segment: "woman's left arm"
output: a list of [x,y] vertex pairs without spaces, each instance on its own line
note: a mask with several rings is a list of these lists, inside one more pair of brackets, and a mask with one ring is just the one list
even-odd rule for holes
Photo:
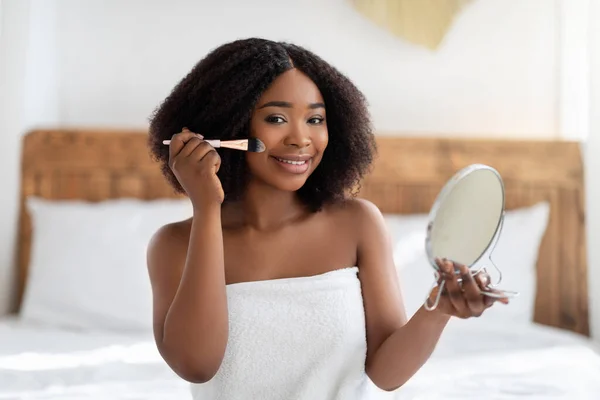
[[[431,355],[449,319],[454,315],[464,318],[479,315],[492,304],[488,297],[482,296],[468,271],[461,278],[469,280],[469,288],[474,290],[462,292],[454,274],[447,274],[453,278],[447,279],[448,295],[442,297],[440,304],[435,311],[427,311],[422,306],[408,322],[407,319],[393,259],[392,247],[383,216],[377,207],[365,200],[355,200],[354,220],[359,226],[358,253],[359,275],[361,282],[365,307],[367,340],[367,348],[366,371],[371,380],[381,389],[389,391],[394,390],[406,383],[423,365]],[[427,293],[423,293],[424,300]]]

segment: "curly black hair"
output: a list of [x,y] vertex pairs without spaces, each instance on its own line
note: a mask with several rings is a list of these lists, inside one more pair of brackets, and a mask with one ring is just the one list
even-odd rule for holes
[[[152,155],[160,163],[164,175],[177,192],[185,193],[168,165],[169,148],[161,143],[186,127],[192,131],[201,133],[205,138],[227,140],[249,137],[251,117],[256,103],[262,94],[280,74],[293,68],[300,70],[314,82],[322,94],[326,107],[329,142],[320,164],[297,193],[302,202],[316,212],[326,203],[344,199],[349,192],[356,188],[372,163],[376,147],[369,114],[364,96],[348,78],[315,54],[297,45],[258,38],[250,38],[227,43],[213,50],[184,77],[154,112],[150,120],[149,135],[149,144]],[[218,149],[222,160],[218,176],[225,192],[225,202],[240,199],[244,192],[249,176],[246,166],[244,153],[235,151]]]

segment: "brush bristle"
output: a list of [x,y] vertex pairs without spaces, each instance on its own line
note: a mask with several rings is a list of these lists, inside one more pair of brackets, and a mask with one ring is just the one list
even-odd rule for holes
[[252,138],[248,140],[248,151],[251,152],[262,152],[266,150],[266,147],[263,142],[256,138]]

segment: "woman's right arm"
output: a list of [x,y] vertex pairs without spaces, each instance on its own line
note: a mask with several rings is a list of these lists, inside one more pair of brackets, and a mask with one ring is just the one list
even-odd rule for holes
[[195,212],[189,237],[189,245],[183,246],[185,234],[177,232],[177,227],[168,225],[159,230],[151,241],[148,252],[148,267],[153,290],[154,326],[154,334],[158,349],[169,366],[183,379],[196,383],[202,383],[211,379],[219,369],[226,347],[228,336],[228,318],[224,270],[223,243],[219,210],[206,210],[202,212]]
[[196,383],[202,383],[211,379],[219,369],[225,352],[228,336],[228,317],[221,217],[222,189],[216,174],[220,164],[220,160],[214,149],[187,131],[172,138],[170,166],[195,206],[190,230],[185,230],[178,224],[167,225],[156,232],[149,245],[147,261],[153,293],[153,312],[155,340],[159,351],[169,366],[183,379]]

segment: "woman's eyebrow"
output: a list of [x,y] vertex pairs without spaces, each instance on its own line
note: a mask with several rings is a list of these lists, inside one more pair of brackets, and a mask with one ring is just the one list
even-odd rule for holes
[[282,101],[271,101],[269,102],[268,102],[259,107],[259,109],[265,108],[268,107],[277,107],[292,108],[292,104],[288,102]]
[[[266,103],[259,107],[259,109],[265,108],[268,107],[276,107],[291,108],[293,107],[292,103],[284,101],[271,101]],[[312,109],[325,108],[325,104],[323,103],[310,103],[307,108]]]

